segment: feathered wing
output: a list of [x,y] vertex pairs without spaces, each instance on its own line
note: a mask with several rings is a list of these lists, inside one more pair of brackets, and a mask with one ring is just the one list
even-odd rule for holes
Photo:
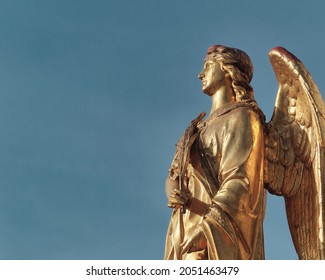
[[278,83],[278,92],[272,119],[267,125],[265,139],[265,187],[273,194],[284,196],[285,200],[288,223],[295,248],[300,259],[325,259],[324,228],[325,216],[324,205],[325,178],[324,167],[325,128],[325,105],[316,85],[301,61],[282,47],[278,47],[271,50],[269,55]]

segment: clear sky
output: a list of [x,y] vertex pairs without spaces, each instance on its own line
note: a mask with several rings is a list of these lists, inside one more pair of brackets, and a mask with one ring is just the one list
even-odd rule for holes
[[[277,88],[276,80],[267,55],[271,48],[281,44],[301,59],[311,73],[321,92],[325,93],[325,76],[324,1],[255,1],[139,0],[135,1],[83,0],[0,0],[0,259],[162,259],[166,232],[171,212],[164,193],[164,183],[174,151],[174,145],[190,121],[202,111],[210,111],[210,99],[201,93],[201,83],[197,78],[207,49],[210,45],[221,44],[243,49],[250,55],[255,67],[253,83],[256,99],[269,120],[273,110]],[[282,198],[269,195],[265,224],[266,259],[296,259],[286,221]]]

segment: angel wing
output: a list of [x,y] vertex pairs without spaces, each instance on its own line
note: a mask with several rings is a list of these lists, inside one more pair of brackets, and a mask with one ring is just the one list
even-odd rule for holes
[[278,82],[278,91],[272,119],[266,126],[265,141],[265,175],[264,179],[266,188],[273,194],[284,196],[289,227],[295,248],[300,259],[325,259],[324,228],[325,218],[324,204],[325,178],[324,156],[325,138],[325,105],[316,85],[301,61],[285,49],[280,46],[269,51],[269,57]]

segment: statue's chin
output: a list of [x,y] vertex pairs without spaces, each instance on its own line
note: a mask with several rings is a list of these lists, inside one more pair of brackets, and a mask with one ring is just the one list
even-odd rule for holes
[[211,96],[212,94],[207,90],[203,88],[202,90],[203,94],[207,94],[205,95]]

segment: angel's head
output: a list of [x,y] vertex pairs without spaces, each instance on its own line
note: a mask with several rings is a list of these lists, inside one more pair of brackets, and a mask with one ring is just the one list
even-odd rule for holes
[[[227,78],[231,80],[231,84],[235,97],[236,101],[242,102],[253,101],[254,99],[254,95],[252,86],[250,85],[253,75],[253,65],[249,57],[245,52],[235,48],[232,48],[220,45],[215,45],[208,48],[207,54],[206,61],[214,61],[218,64],[216,68],[220,69]],[[219,77],[223,78],[222,74],[218,73]]]

